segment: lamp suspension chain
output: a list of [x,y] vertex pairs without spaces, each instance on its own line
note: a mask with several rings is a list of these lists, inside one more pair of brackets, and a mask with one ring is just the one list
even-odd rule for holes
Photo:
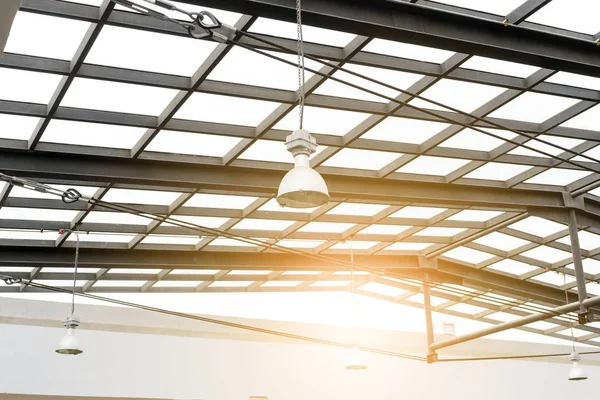
[[305,98],[304,88],[305,82],[305,72],[304,61],[303,40],[302,23],[301,14],[301,0],[296,0],[296,14],[297,32],[297,36],[298,78],[298,94],[299,98],[298,102],[299,114],[299,129],[303,129],[304,104]]

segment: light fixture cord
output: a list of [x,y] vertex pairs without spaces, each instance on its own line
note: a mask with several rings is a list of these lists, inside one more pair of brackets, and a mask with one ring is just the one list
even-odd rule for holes
[[[569,322],[570,329],[572,341],[572,346],[573,352],[576,352],[575,345],[575,340],[573,326],[572,319],[567,315]],[[565,289],[564,289],[566,301],[566,304],[569,304],[568,291],[566,287],[567,282],[566,279],[566,271],[564,267],[563,270],[563,280]]]
[[72,296],[71,311],[71,315],[74,315],[75,311],[75,297],[76,293],[77,271],[78,267],[79,249],[80,240],[78,231],[79,230],[71,232],[76,236],[76,244],[75,253],[74,268],[73,285]]
[[298,105],[299,109],[299,128],[303,130],[304,101],[305,101],[304,87],[305,81],[305,70],[304,61],[303,40],[302,25],[301,14],[301,0],[296,0],[296,11],[297,33],[297,45],[298,67],[298,83],[299,101]]

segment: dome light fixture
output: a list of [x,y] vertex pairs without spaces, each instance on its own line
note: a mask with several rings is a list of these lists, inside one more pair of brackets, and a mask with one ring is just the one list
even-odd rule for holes
[[571,352],[570,359],[573,363],[569,373],[569,380],[574,381],[586,380],[588,377],[583,368],[580,364],[581,358],[577,352]]
[[316,151],[317,146],[315,138],[311,136],[307,130],[302,129],[298,129],[286,138],[286,148],[295,157],[295,165],[293,169],[286,174],[280,184],[277,197],[277,201],[282,207],[299,208],[311,208],[320,206],[328,203],[329,197],[327,186],[324,180],[319,173],[309,166],[309,156]]
[[79,324],[80,322],[76,316],[71,315],[64,321],[64,325],[67,329],[67,333],[60,341],[58,347],[55,351],[59,354],[68,355],[77,355],[83,352],[80,348],[80,344],[79,340],[75,335],[75,329]]
[[75,316],[75,300],[79,251],[80,239],[78,231],[70,230],[60,230],[59,233],[64,235],[66,231],[73,234],[76,236],[75,257],[74,263],[73,286],[72,291],[71,310],[70,314],[63,323],[67,331],[66,335],[59,341],[58,347],[55,351],[59,354],[66,355],[78,355],[83,352],[80,347],[80,343],[78,339],[75,335],[75,328],[80,325],[80,321],[78,317]]
[[361,362],[360,352],[360,348],[358,346],[354,346],[351,351],[351,355],[345,367],[345,369],[350,370],[366,370],[367,366]]

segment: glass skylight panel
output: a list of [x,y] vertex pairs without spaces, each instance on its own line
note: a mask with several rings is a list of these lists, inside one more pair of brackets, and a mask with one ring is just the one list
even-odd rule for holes
[[0,99],[5,100],[34,103],[45,104],[49,103],[62,77],[61,75],[35,72],[5,68],[0,68],[0,86],[3,90],[0,90]]
[[180,235],[182,236],[172,235],[161,235],[151,234],[144,238],[141,243],[144,244],[154,244],[177,245],[196,245],[200,240],[200,236],[188,236]]
[[[467,128],[454,135],[440,144],[439,147],[454,148],[479,151],[490,151],[506,143],[504,140]],[[517,135],[509,131],[490,129],[484,129],[487,131],[507,139],[512,139]]]
[[[80,233],[79,238],[80,242],[111,243],[129,243],[137,236],[133,234],[111,233]],[[68,242],[76,242],[76,235],[70,235],[67,239]]]
[[298,230],[301,232],[310,232],[333,233],[342,233],[353,227],[356,224],[348,223],[326,222],[310,222]]
[[258,247],[254,244],[234,239],[229,238],[225,238],[219,237],[210,242],[208,246],[219,246],[242,247]]
[[[170,218],[174,220],[186,222],[204,227],[213,228],[218,228],[222,226],[226,222],[230,219],[228,218],[215,217],[197,216],[193,216],[175,215]],[[167,222],[165,222],[160,225],[163,226],[178,226]]]
[[[406,90],[420,79],[422,75],[380,68],[371,67],[353,64],[345,64],[344,69],[372,78],[385,83],[391,86]],[[317,94],[387,103],[391,101],[384,98],[330,79],[328,79],[313,93]],[[390,88],[356,76],[344,71],[337,71],[332,76],[382,95],[392,98],[399,96],[400,92]]]
[[217,46],[216,42],[195,39],[186,37],[156,33],[143,30],[124,28],[105,24],[85,59],[86,63],[137,70],[186,76],[192,76],[209,55]]
[[159,274],[162,270],[163,269],[156,269],[134,268],[111,268],[109,272],[111,274],[150,274],[155,275]]
[[488,310],[485,308],[463,303],[459,303],[446,308],[446,310],[449,310],[461,313],[473,315],[486,311]]
[[[582,260],[584,272],[590,274],[595,275],[600,274],[600,261],[599,261],[595,259],[588,258],[586,258]],[[571,264],[566,267],[569,268],[574,269],[574,268],[573,264]],[[598,244],[596,244],[596,247],[598,247]]]
[[254,283],[253,281],[217,281],[210,284],[209,287],[233,287],[244,288]]
[[78,211],[68,210],[45,209],[29,208],[1,207],[0,210],[0,219],[21,220],[57,221],[68,222],[73,220],[78,213]]
[[200,270],[196,269],[174,269],[168,274],[171,275],[192,275],[190,274],[197,275],[214,275],[220,272],[220,270],[214,270],[204,269]]
[[[303,125],[305,129],[312,133],[317,133],[341,136],[346,134],[353,128],[366,119],[370,115],[364,113],[307,106],[304,109],[304,121]],[[272,128],[293,131],[298,129],[298,109],[296,106]]]
[[[461,65],[460,68],[493,73],[523,78],[526,78],[541,68],[535,66],[495,59],[477,56],[473,56]],[[477,0],[473,3],[479,3],[483,4],[483,2]],[[517,0],[519,3],[525,0]]]
[[222,208],[223,209],[244,209],[258,199],[256,197],[244,196],[235,196],[214,194],[198,193],[191,197],[185,204],[186,207]]
[[397,235],[406,230],[412,227],[408,226],[398,225],[374,224],[360,231],[361,234],[374,234],[393,235]]
[[395,172],[429,175],[445,176],[462,167],[470,162],[470,160],[459,159],[427,156],[420,156],[397,170]]
[[591,282],[586,284],[586,292],[598,296],[596,295],[600,295],[600,286],[598,283],[594,282]]
[[69,107],[118,112],[157,116],[162,113],[177,92],[176,90],[156,87],[80,78],[75,78],[62,101],[60,106]]
[[[579,243],[581,248],[585,250],[593,250],[600,247],[600,235],[599,235],[586,231],[579,230],[578,233]],[[556,241],[564,244],[571,245],[570,235],[569,237],[568,235]]]
[[408,242],[396,242],[385,248],[384,251],[420,251],[429,247],[433,244],[431,243]]
[[112,188],[104,195],[103,200],[107,202],[119,203],[140,204],[163,205],[168,206],[179,197],[182,193],[173,192],[159,191],[145,190]]
[[544,331],[555,328],[558,326],[555,324],[544,321],[537,321],[526,325],[524,326],[539,330]]
[[[532,280],[541,282],[560,287],[564,286],[565,280],[565,276],[561,273],[553,271],[549,271],[544,273],[537,275],[531,278]],[[575,278],[567,274],[566,279],[566,283],[569,284],[575,282]]]
[[323,244],[325,242],[322,240],[301,240],[289,239],[285,239],[278,242],[277,241],[277,245],[292,248],[313,249]]
[[522,4],[526,0],[507,0],[497,1],[465,0],[436,0],[435,2],[441,3],[463,8],[475,10],[498,15],[505,16]]
[[393,41],[375,38],[364,47],[363,51],[403,58],[440,64],[444,62],[454,54],[453,52],[440,49]]
[[[46,231],[42,232],[39,230],[27,230],[5,229],[0,229],[0,239],[15,240],[49,240],[53,241],[57,240],[59,236],[58,232],[50,231]],[[0,216],[2,213],[0,210]],[[1,217],[4,218],[4,216]]]
[[578,0],[575,6],[572,0],[553,0],[540,9],[527,19],[527,21],[540,24],[568,30],[593,35],[600,31],[597,16],[600,12],[600,3],[594,0]]
[[357,289],[378,294],[390,297],[396,297],[401,295],[407,292],[406,290],[391,286],[382,284],[377,282],[369,282],[362,285],[357,288]]
[[75,3],[93,6],[99,7],[103,2],[103,0],[62,0],[71,3]]
[[[230,51],[218,64],[209,75],[207,79],[210,80],[286,90],[298,90],[297,67],[269,57],[250,51],[246,49],[234,46]],[[283,53],[267,52],[267,53],[297,64],[297,56]],[[316,62],[305,58],[305,68],[317,70],[321,68],[322,64]],[[309,71],[305,70],[305,80],[309,79],[314,75]]]
[[48,125],[41,138],[41,142],[57,143],[77,145],[113,148],[131,149],[146,132],[145,128],[126,126],[112,125],[52,119]]
[[226,275],[267,275],[273,272],[274,271],[264,270],[232,270]]
[[463,210],[449,217],[448,220],[459,221],[485,222],[498,216],[504,213],[500,211],[476,210]]
[[388,207],[387,205],[375,204],[353,203],[342,203],[335,207],[331,210],[326,213],[332,215],[352,215],[369,216],[373,216],[382,211]]
[[301,213],[308,214],[312,212],[319,207],[300,209],[285,207],[283,207],[277,203],[276,199],[271,199],[258,209],[260,211],[267,211],[293,213]]
[[414,236],[431,236],[450,237],[454,236],[460,233],[465,231],[465,228],[438,227],[428,227],[418,232],[414,233]]
[[295,223],[295,221],[277,220],[263,219],[259,219],[245,218],[236,224],[233,228],[236,229],[259,230],[267,230],[282,231],[290,226]]
[[[43,57],[66,60],[71,60],[76,52],[90,25],[90,23],[72,19],[62,18],[27,12],[19,11],[15,17],[10,30],[8,40],[3,52],[21,54],[39,57]],[[44,34],[31,34],[40,27],[44,27]]]
[[570,253],[551,247],[542,245],[530,250],[521,253],[521,255],[529,258],[534,259],[540,260],[544,262],[552,264],[557,262],[566,260],[572,257]]
[[351,281],[318,281],[316,282],[311,284],[310,287],[342,287],[350,285]]
[[[540,135],[538,138],[564,148],[570,149],[584,142],[582,140],[546,135]],[[558,155],[564,152],[564,151],[554,146],[549,145],[536,140],[528,140],[525,144],[530,147],[552,155]],[[521,155],[539,157],[550,157],[541,153],[519,146],[509,152],[508,154]]]
[[472,264],[478,264],[482,262],[486,261],[494,257],[494,255],[462,246],[455,248],[450,250],[442,254],[442,256],[448,258]]
[[533,167],[524,165],[492,162],[484,164],[484,165],[465,175],[464,178],[500,181],[506,181],[528,170]]
[[124,281],[110,280],[99,280],[92,286],[97,287],[112,287],[127,288],[129,287],[138,288],[147,283],[147,281],[141,280],[130,280]]
[[127,213],[113,212],[108,212],[90,211],[83,221],[83,223],[102,223],[111,224],[134,225],[140,225],[145,226],[149,224],[152,220],[141,216]]
[[572,118],[560,125],[561,127],[565,127],[581,129],[592,130],[599,130],[598,126],[598,122],[600,119],[600,106],[596,105]]
[[304,281],[269,281],[262,284],[261,287],[295,287],[302,283]]
[[475,240],[474,242],[490,247],[496,248],[505,251],[511,251],[526,245],[531,242],[512,236],[498,232],[493,232]]
[[545,121],[564,110],[576,104],[579,100],[575,99],[531,92],[527,92],[520,95],[490,114],[488,117],[536,123],[541,123]]
[[10,272],[31,272],[33,269],[33,267],[29,267],[11,266],[2,266],[1,268],[0,266],[0,271],[5,272],[3,273]]
[[349,243],[350,241],[343,242],[339,242],[334,245],[330,247],[330,249],[343,250],[350,251],[350,246],[354,250],[367,250],[380,243],[379,242],[373,241],[356,241],[352,240],[350,245]]
[[531,216],[524,219],[509,226],[509,228],[517,230],[533,235],[543,238],[557,233],[564,230],[569,229],[564,225],[553,221],[533,216]]
[[159,281],[152,285],[152,288],[194,288],[202,283],[202,281]]
[[[424,97],[466,112],[471,112],[498,96],[507,89],[504,88],[449,79],[442,79],[420,95]],[[449,111],[445,108],[421,99],[413,99],[409,104],[417,107],[434,110]]]
[[502,312],[497,312],[490,315],[487,315],[486,318],[487,318],[502,322],[509,322],[519,318],[519,317],[520,316]]
[[505,259],[503,260],[488,266],[485,268],[503,272],[518,276],[534,271],[538,269],[538,267],[522,262],[510,259]]
[[407,206],[389,216],[391,217],[402,218],[430,219],[447,210],[443,208],[425,207]]
[[[339,47],[343,47],[349,43],[355,36],[349,33],[315,27],[303,24],[302,30],[304,42],[309,42],[322,44]],[[276,36],[296,40],[297,36],[297,28],[295,23],[285,22],[283,21],[259,17],[252,25],[249,31],[255,33],[259,33],[272,36]]]
[[322,165],[327,167],[350,168],[369,170],[378,170],[384,167],[402,155],[401,153],[384,152],[358,149],[354,149],[344,148],[325,161]]
[[219,157],[225,156],[241,139],[227,136],[212,135],[190,132],[186,132],[165,130],[161,130],[149,144],[146,148],[146,151],[200,156]]
[[551,168],[525,181],[525,183],[548,185],[565,186],[577,181],[591,174],[593,172],[558,168]]
[[[252,160],[286,163],[293,163],[295,158],[287,151],[284,143],[278,141],[258,140],[254,143],[238,157],[239,159]],[[318,146],[318,150],[322,150],[324,146]]]
[[190,97],[183,105],[175,115],[175,118],[200,121],[230,124],[256,127],[261,122],[276,109],[280,105],[278,103],[266,101],[203,93],[194,93]]
[[545,80],[547,82],[559,84],[570,86],[590,89],[595,90],[600,90],[600,78],[584,75],[577,74],[561,71],[560,71]]
[[6,114],[0,114],[0,138],[5,139],[28,140],[36,127],[40,119],[32,117]]
[[449,124],[405,118],[393,117],[388,117],[365,133],[360,138],[394,142],[416,144],[421,144],[449,126]]

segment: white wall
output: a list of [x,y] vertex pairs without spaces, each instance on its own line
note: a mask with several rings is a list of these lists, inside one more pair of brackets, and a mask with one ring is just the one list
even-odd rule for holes
[[82,330],[78,332],[84,346],[84,354],[74,357],[56,355],[53,350],[64,329],[35,326],[0,325],[0,341],[4,345],[0,365],[0,392],[84,396],[154,397],[188,399],[222,400],[247,399],[249,395],[268,395],[270,400],[399,399],[439,400],[444,399],[481,400],[532,399],[557,400],[592,393],[592,387],[600,381],[600,367],[588,367],[589,380],[582,382],[570,382],[566,379],[569,365],[519,361],[469,362],[428,365],[423,363],[370,354],[363,356],[370,369],[361,372],[343,370],[348,351],[322,346],[255,342]]

